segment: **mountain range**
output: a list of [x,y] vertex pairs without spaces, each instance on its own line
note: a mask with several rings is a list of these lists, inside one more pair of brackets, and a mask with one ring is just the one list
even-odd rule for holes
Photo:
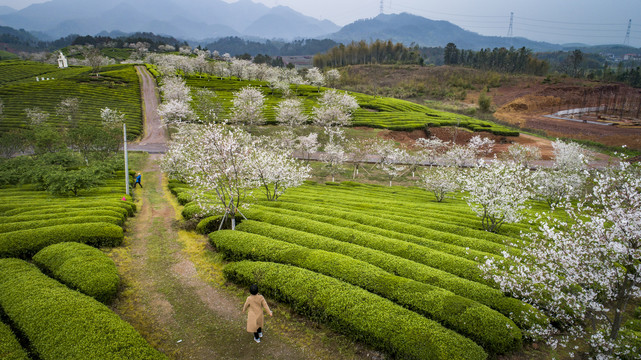
[[[218,39],[232,36],[259,41],[269,39],[276,39],[288,41],[299,39],[329,39],[344,43],[363,40],[370,41],[378,39],[430,47],[442,47],[451,42],[461,49],[474,49],[502,47],[529,48],[536,52],[563,50],[565,46],[515,37],[484,36],[464,29],[447,21],[437,21],[406,13],[396,14],[382,14],[373,18],[359,20],[342,28],[327,20],[320,20],[302,14],[284,6],[269,7],[251,0],[240,0],[231,4],[221,0],[191,0],[185,3],[178,0],[119,0],[115,1],[93,0],[52,0],[44,3],[31,5],[19,11],[0,5],[0,26],[7,26],[17,29],[26,29],[43,40],[52,40],[72,34],[91,35],[108,32],[151,32],[186,40],[191,43],[205,45]],[[583,46],[574,43],[574,48]]]

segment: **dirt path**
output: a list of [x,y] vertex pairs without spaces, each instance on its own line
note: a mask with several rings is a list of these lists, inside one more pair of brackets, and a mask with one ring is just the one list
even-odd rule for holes
[[[163,179],[158,164],[159,155],[155,154],[148,158],[146,166],[142,169],[144,176],[143,188],[134,190],[140,206],[138,215],[127,224],[127,240],[124,247],[113,250],[112,255],[118,266],[125,287],[112,308],[136,328],[157,348],[173,359],[301,359],[308,358],[303,352],[274,331],[269,331],[269,318],[264,338],[260,344],[253,343],[252,336],[244,330],[245,318],[241,312],[242,302],[238,297],[212,286],[199,277],[195,266],[184,249],[186,245],[182,242],[174,208],[170,201],[170,194],[163,187]],[[204,236],[200,236],[200,241],[205,243]]]
[[128,148],[133,151],[145,151],[149,153],[165,153],[167,146],[167,136],[166,129],[162,124],[159,116],[157,112],[157,108],[159,104],[159,97],[155,79],[144,66],[137,66],[136,68],[141,80],[141,89],[144,107],[144,138],[138,142],[128,144]]

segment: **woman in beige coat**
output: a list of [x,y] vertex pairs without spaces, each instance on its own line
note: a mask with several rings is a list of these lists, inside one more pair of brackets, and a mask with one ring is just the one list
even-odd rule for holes
[[250,285],[250,291],[251,295],[247,298],[243,308],[243,314],[248,308],[247,331],[254,334],[254,339],[258,344],[262,335],[262,327],[264,323],[264,317],[263,308],[268,311],[270,316],[274,316],[272,312],[269,308],[263,296],[258,294],[258,288],[257,284]]

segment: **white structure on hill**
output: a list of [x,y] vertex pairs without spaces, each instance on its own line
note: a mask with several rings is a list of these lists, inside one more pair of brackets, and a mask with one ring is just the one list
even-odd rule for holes
[[66,58],[61,51],[60,53],[59,51],[58,64],[59,68],[66,68],[68,67],[68,63]]

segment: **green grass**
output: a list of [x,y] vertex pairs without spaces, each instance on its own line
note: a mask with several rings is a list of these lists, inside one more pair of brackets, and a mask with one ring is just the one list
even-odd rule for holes
[[[99,78],[92,75],[91,68],[74,66],[61,70],[57,66],[35,62],[11,60],[9,61],[0,61],[0,98],[4,104],[4,113],[0,126],[0,131],[26,127],[28,121],[24,109],[37,107],[42,111],[49,113],[49,123],[59,126],[65,125],[66,120],[61,116],[56,114],[56,108],[63,99],[75,97],[81,100],[77,119],[82,122],[97,123],[101,121],[100,110],[105,107],[118,110],[124,113],[130,139],[142,134],[142,111],[139,79],[133,65],[113,65],[102,67]],[[51,79],[36,81],[36,77]]]

